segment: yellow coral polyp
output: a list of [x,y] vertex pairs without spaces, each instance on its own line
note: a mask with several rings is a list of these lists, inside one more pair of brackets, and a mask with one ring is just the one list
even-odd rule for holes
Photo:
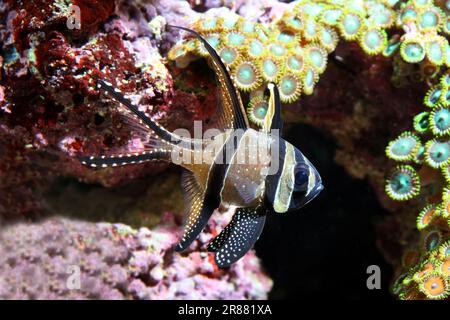
[[449,295],[449,289],[448,280],[443,276],[436,272],[434,272],[425,277],[421,283],[419,287],[420,291],[429,299],[443,299]]
[[450,277],[450,257],[448,257],[440,264],[439,269],[440,273],[446,277]]
[[433,220],[435,219],[439,212],[439,210],[438,206],[433,204],[430,204],[423,208],[419,215],[417,219],[417,226],[418,230],[422,230],[428,227]]

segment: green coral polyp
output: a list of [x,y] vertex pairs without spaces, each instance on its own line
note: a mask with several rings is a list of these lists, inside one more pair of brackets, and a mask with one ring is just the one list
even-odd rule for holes
[[433,111],[430,116],[430,122],[432,131],[434,135],[441,136],[450,133],[450,110],[446,108],[438,108]]
[[244,45],[246,39],[244,35],[239,32],[231,32],[225,36],[225,43],[230,46],[233,47],[239,47]]
[[359,33],[362,28],[362,18],[359,14],[350,12],[348,13],[344,13],[341,18],[339,25],[340,30],[343,37],[347,40],[353,40],[357,38]]
[[423,112],[415,116],[413,121],[414,129],[419,133],[423,133],[427,132],[430,126],[429,119],[429,112]]
[[248,92],[253,90],[257,88],[261,83],[260,76],[258,70],[254,64],[245,60],[244,62],[238,62],[234,72],[234,80],[237,86],[240,90]]
[[298,40],[298,38],[293,34],[286,32],[282,32],[278,34],[277,39],[280,42],[286,44],[292,44],[297,42]]
[[249,45],[248,54],[252,57],[259,57],[263,55],[265,50],[262,42],[256,39],[254,39],[250,41]]
[[286,55],[287,50],[283,45],[275,43],[276,44],[271,44],[269,47],[269,49],[273,56],[278,57],[276,58],[281,58]]
[[393,169],[388,178],[386,182],[385,190],[389,197],[391,197],[393,200],[402,201],[410,200],[419,194],[420,190],[420,181],[419,177],[414,168],[408,165],[400,165]]
[[264,58],[260,63],[259,69],[262,71],[262,75],[263,79],[267,82],[271,82],[276,81],[280,72],[280,68],[276,60],[272,58]]
[[303,57],[301,56],[289,56],[286,61],[286,67],[290,70],[297,73],[301,73],[302,72],[304,68],[304,64]]
[[254,96],[250,101],[247,109],[247,113],[249,117],[249,120],[259,126],[263,125],[266,114],[267,114],[268,104],[267,100],[260,96]]
[[326,24],[333,26],[337,25],[338,22],[341,15],[342,15],[343,11],[339,9],[327,9],[323,11],[321,17],[322,18],[321,20]]
[[428,165],[433,168],[439,168],[449,164],[450,160],[450,143],[447,141],[441,141],[434,139],[427,142],[425,146],[426,151],[425,154],[425,160]]
[[391,12],[386,10],[382,10],[382,11],[377,12],[370,16],[369,19],[369,23],[374,26],[382,28],[386,28],[390,27],[394,23],[394,19],[392,14]]
[[438,10],[430,9],[431,10],[427,10],[420,14],[419,19],[419,24],[422,29],[425,30],[436,28],[440,25],[441,18],[440,14]]
[[[213,33],[215,34],[210,34],[205,36],[205,38],[210,45],[217,51],[220,49],[221,43],[220,36],[221,35]],[[195,43],[195,47],[197,54],[204,57],[209,56],[209,54],[204,45],[200,41],[196,41]]]
[[408,22],[412,22],[416,21],[418,14],[414,7],[408,6],[404,8],[400,16],[401,24],[407,24]]
[[280,21],[283,27],[290,31],[295,32],[301,32],[303,29],[303,23],[301,19],[300,19],[295,15],[287,15],[285,18]]
[[319,40],[322,46],[329,52],[333,51],[335,49],[338,42],[338,36],[336,32],[332,29],[325,27],[321,29],[320,33]]
[[403,42],[400,48],[400,52],[402,57],[406,62],[411,63],[417,63],[421,61],[425,58],[425,49],[422,43],[414,39],[410,39]]
[[239,54],[237,50],[235,48],[227,47],[223,47],[219,52],[219,54],[222,60],[226,65],[230,66],[234,64],[238,59],[239,58]]
[[315,45],[310,45],[305,48],[305,49],[309,64],[314,68],[317,73],[321,73],[325,70],[327,62],[327,53],[324,49],[319,46]]
[[[423,240],[424,249],[427,251],[432,251],[438,248],[442,240],[442,233],[438,230],[434,228],[432,228],[425,236]],[[435,266],[436,265],[436,261],[434,261]]]
[[443,91],[441,87],[440,86],[436,86],[428,91],[425,97],[424,102],[425,105],[431,108],[435,108],[440,102],[443,95]]
[[314,86],[317,81],[318,81],[318,77],[317,75],[312,68],[309,68],[306,73],[303,82],[303,92],[307,95],[311,95],[313,92]]
[[445,56],[446,47],[444,41],[439,37],[435,37],[435,38],[429,41],[427,41],[426,46],[426,53],[427,57],[433,64],[437,65],[441,65],[445,62],[446,54]]
[[298,99],[301,93],[301,83],[299,79],[293,74],[286,74],[285,76],[281,77],[278,83],[280,96],[280,99],[282,102],[289,103],[293,102]]
[[305,23],[305,27],[303,31],[303,35],[306,40],[311,41],[318,39],[320,35],[319,33],[319,29],[316,21],[312,19],[308,19]]
[[201,21],[200,21],[198,29],[201,31],[215,31],[218,27],[218,22],[216,18],[210,18],[212,19],[208,19]]
[[398,137],[394,140],[389,143],[386,149],[386,153],[388,157],[394,160],[399,161],[410,161],[414,159],[421,144],[419,138],[413,134],[409,132],[404,132]]
[[369,29],[363,33],[360,38],[360,44],[364,51],[371,55],[377,54],[382,52],[386,46],[387,42],[387,36],[384,30],[378,29]]
[[384,50],[383,51],[383,56],[387,57],[391,57],[394,53],[396,53],[401,44],[402,43],[398,40],[400,39],[393,38],[389,40]]

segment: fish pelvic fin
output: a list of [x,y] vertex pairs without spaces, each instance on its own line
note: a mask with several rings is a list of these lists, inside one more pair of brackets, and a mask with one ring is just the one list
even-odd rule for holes
[[208,251],[215,252],[215,262],[219,268],[226,268],[244,256],[253,246],[258,239],[263,229],[265,222],[267,210],[261,206],[262,207],[250,208],[237,208],[231,222],[224,228],[220,234],[209,243],[208,247]]

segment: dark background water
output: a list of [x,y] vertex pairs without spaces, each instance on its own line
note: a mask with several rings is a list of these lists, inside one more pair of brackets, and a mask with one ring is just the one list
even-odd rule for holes
[[[299,211],[284,215],[271,215],[267,217],[265,229],[256,245],[256,251],[267,271],[274,281],[274,286],[269,298],[276,299],[320,298],[355,299],[393,299],[389,292],[389,282],[392,277],[392,268],[384,260],[375,243],[374,223],[388,213],[381,208],[371,188],[365,181],[353,179],[339,166],[334,161],[335,146],[331,140],[327,139],[316,130],[304,125],[297,125],[286,131],[285,138],[299,148],[315,166],[321,175],[325,188],[319,196]],[[381,290],[369,290],[366,285],[367,269],[369,265],[378,265],[381,270]]]

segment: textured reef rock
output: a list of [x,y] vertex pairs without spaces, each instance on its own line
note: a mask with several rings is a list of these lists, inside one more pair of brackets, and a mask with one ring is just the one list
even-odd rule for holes
[[[125,181],[161,171],[165,166],[155,163],[119,168],[115,170],[93,171],[82,166],[76,159],[76,155],[95,154],[105,154],[120,150],[131,152],[141,150],[143,138],[130,131],[122,122],[116,106],[105,100],[95,88],[95,77],[107,79],[123,91],[132,93],[132,100],[138,103],[157,119],[170,128],[191,126],[194,119],[202,120],[214,110],[203,109],[199,102],[191,93],[175,90],[172,78],[159,51],[170,46],[171,33],[162,35],[158,27],[161,23],[158,14],[166,13],[174,24],[190,10],[188,4],[175,2],[163,5],[157,2],[137,3],[106,1],[7,1],[0,5],[0,39],[2,56],[0,60],[1,73],[0,86],[0,134],[3,146],[0,155],[0,173],[2,177],[0,184],[0,216],[6,220],[35,217],[44,211],[41,194],[56,177],[76,177],[87,182],[95,182],[107,186],[113,186]],[[81,8],[81,29],[69,29],[66,25],[70,12],[69,3]]]
[[265,299],[272,285],[271,281],[261,270],[258,258],[251,252],[228,270],[218,270],[212,254],[205,251],[205,246],[219,230],[225,226],[230,215],[225,213],[216,219],[209,226],[207,232],[186,251],[181,254],[172,251],[173,246],[177,243],[180,230],[173,222],[173,217],[166,215],[162,224],[153,230],[142,228],[136,230],[122,224],[91,223],[59,218],[53,218],[37,224],[18,224],[3,229],[0,233],[0,299],[195,299]]

